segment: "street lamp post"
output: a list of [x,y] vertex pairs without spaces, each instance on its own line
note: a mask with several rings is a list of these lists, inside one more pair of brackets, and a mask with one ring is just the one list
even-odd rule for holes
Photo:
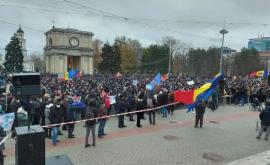
[[223,59],[223,53],[224,39],[224,35],[229,32],[228,30],[224,29],[223,28],[220,32],[222,35],[222,44],[220,52],[221,57],[220,55],[220,73],[222,73]]

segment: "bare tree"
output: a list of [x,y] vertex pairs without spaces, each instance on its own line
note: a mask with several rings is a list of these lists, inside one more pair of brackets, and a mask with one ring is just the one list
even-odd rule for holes
[[94,59],[93,64],[95,69],[98,69],[98,65],[102,60],[101,54],[102,52],[102,46],[103,42],[97,39],[96,38],[93,42],[94,54]]
[[[169,57],[170,55],[169,61],[169,65],[168,72],[171,72],[172,65],[175,69],[174,65],[175,59],[179,60],[176,62],[180,65],[184,65],[179,63],[179,62],[185,60],[185,58],[181,57],[181,56],[185,56],[188,52],[190,48],[191,47],[187,44],[170,36],[167,36],[162,39],[162,44],[166,45],[169,49]],[[174,70],[175,73],[179,72],[183,72],[183,70]],[[177,67],[179,69],[184,67]],[[174,58],[177,56],[179,56],[180,57]]]
[[34,53],[30,54],[29,58],[28,58],[30,62],[33,62],[34,64],[34,71],[37,72],[44,72],[45,68],[45,64],[44,57],[43,55],[37,52],[32,52]]

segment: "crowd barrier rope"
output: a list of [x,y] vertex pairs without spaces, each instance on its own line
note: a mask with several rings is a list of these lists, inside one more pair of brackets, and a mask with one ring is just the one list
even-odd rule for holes
[[168,104],[165,105],[152,108],[148,108],[143,110],[139,110],[135,111],[122,113],[110,115],[99,117],[88,119],[78,120],[74,121],[66,122],[55,124],[47,125],[41,127],[45,128],[48,128],[58,126],[69,124],[78,123],[83,122],[96,120],[101,119],[105,119],[113,117],[122,116],[122,115],[135,114],[140,112],[144,112],[151,111],[165,107],[172,105],[178,104],[180,102],[176,102]]
[[[62,123],[47,125],[41,127],[46,128],[47,128],[59,126],[64,125],[78,123],[83,122],[96,120],[101,119],[105,119],[113,117],[121,116],[123,115],[134,114],[142,112],[152,111],[155,110],[165,107],[172,105],[175,105],[179,103],[180,102],[175,102],[173,103],[167,104],[165,105],[152,108],[148,108],[143,110],[139,110],[135,111],[122,113],[110,115],[99,117],[88,119],[79,120],[67,122],[62,122]],[[0,143],[0,145],[3,143],[11,136],[12,132],[8,134]]]

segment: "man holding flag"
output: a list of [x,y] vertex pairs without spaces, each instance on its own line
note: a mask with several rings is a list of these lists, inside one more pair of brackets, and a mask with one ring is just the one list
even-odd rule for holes
[[198,128],[198,124],[200,124],[200,128],[202,128],[203,124],[203,117],[204,115],[207,102],[207,101],[203,99],[199,101],[199,102],[195,107],[196,114],[195,119],[195,123],[194,127],[197,128]]

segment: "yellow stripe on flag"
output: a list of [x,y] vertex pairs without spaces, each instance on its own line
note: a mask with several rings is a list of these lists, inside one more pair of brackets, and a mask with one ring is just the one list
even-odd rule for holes
[[64,76],[64,80],[68,80],[68,72],[65,72]]
[[259,77],[263,77],[264,71],[262,70],[263,71],[259,71],[255,74]]
[[199,88],[195,90],[194,89],[193,103],[195,101],[198,95],[204,92],[210,88],[212,84],[211,83],[207,83],[205,84]]

